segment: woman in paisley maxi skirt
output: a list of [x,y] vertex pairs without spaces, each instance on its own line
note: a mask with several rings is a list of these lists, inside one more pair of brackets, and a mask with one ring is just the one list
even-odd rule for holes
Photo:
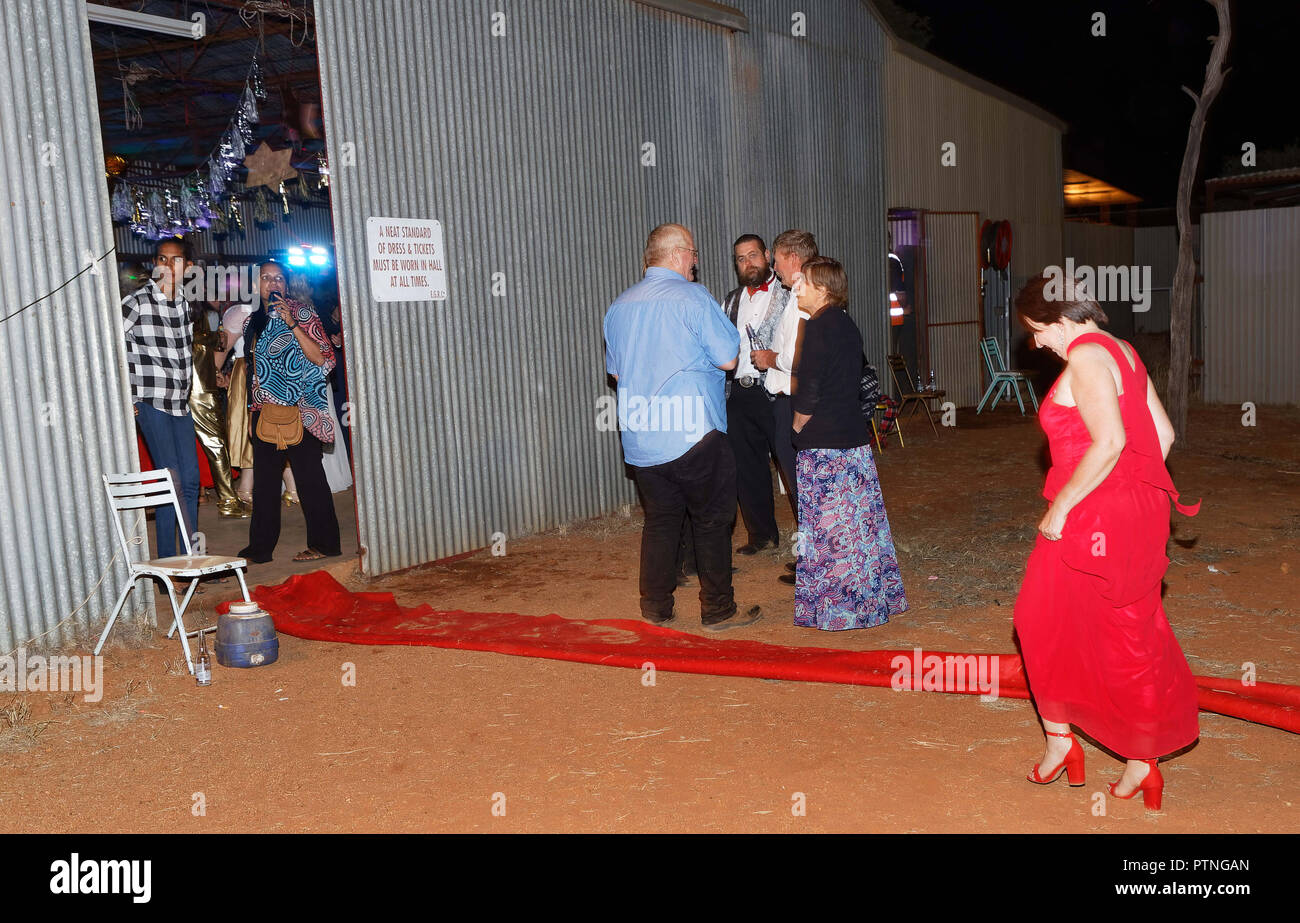
[[794,443],[798,450],[796,466],[801,536],[796,578],[794,623],[801,627],[840,630],[878,626],[908,607],[870,444],[871,432],[857,402],[862,369],[862,339],[847,311],[847,281],[839,262],[820,256],[807,262],[796,285],[800,306],[811,316],[805,323],[794,399]]

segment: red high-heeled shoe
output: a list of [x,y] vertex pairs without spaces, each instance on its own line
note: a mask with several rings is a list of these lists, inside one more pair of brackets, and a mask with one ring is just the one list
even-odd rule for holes
[[1049,736],[1062,737],[1071,739],[1071,746],[1063,761],[1050,778],[1043,778],[1039,773],[1039,764],[1035,764],[1030,774],[1026,775],[1027,780],[1036,784],[1048,784],[1055,781],[1063,772],[1067,773],[1068,785],[1076,787],[1085,785],[1084,751],[1072,732],[1062,733],[1044,731]]
[[1114,791],[1120,780],[1109,784],[1110,793],[1113,797],[1123,800],[1132,799],[1140,790],[1143,794],[1144,805],[1147,810],[1159,811],[1161,807],[1163,786],[1163,778],[1157,766],[1157,759],[1143,760],[1149,765],[1149,772],[1139,785],[1128,795],[1124,796],[1119,795]]

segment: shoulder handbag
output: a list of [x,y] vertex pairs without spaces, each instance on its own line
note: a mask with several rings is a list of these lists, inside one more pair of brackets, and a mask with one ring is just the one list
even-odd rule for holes
[[[255,435],[263,442],[274,445],[280,450],[299,444],[303,437],[302,417],[299,408],[269,403],[263,403],[258,414]],[[267,323],[267,317],[264,312],[255,315],[246,332],[247,349],[246,354],[249,367],[248,382],[250,407],[253,401],[253,389],[255,352]]]
[[291,407],[264,402],[260,408],[256,430],[257,437],[264,442],[274,445],[281,450],[300,443],[303,437],[302,414],[297,406]]

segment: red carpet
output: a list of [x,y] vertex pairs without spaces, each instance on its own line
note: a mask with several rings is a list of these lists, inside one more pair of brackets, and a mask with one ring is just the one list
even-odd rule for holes
[[[391,593],[352,593],[323,571],[293,576],[277,587],[258,586],[252,594],[281,632],[305,639],[379,645],[402,644],[474,650],[641,669],[646,663],[665,671],[890,687],[898,676],[904,688],[916,665],[919,689],[972,695],[989,691],[994,677],[977,673],[974,660],[952,660],[976,655],[936,651],[849,651],[705,637],[626,619],[576,620],[553,615],[537,617],[517,614],[434,610],[428,606],[400,608]],[[1197,677],[1200,709],[1300,733],[1300,687],[1267,683],[1245,686],[1239,681]],[[1002,697],[1029,699],[1019,655],[997,655],[997,694]]]

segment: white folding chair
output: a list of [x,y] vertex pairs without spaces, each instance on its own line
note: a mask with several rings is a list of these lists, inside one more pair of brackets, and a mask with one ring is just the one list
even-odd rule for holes
[[[130,592],[141,577],[159,578],[166,587],[174,618],[166,637],[171,638],[179,626],[187,667],[192,675],[194,668],[183,617],[201,577],[233,570],[239,581],[244,601],[250,601],[243,571],[247,566],[246,560],[238,557],[206,555],[194,555],[185,521],[170,470],[164,469],[135,473],[102,475],[109,499],[116,531],[130,573],[93,654],[99,654]],[[167,504],[173,506],[184,544],[185,555],[141,561],[131,561],[130,545],[122,525],[122,511],[159,507]],[[172,581],[173,577],[191,579],[183,600],[178,606]],[[147,546],[147,534],[140,539]]]

